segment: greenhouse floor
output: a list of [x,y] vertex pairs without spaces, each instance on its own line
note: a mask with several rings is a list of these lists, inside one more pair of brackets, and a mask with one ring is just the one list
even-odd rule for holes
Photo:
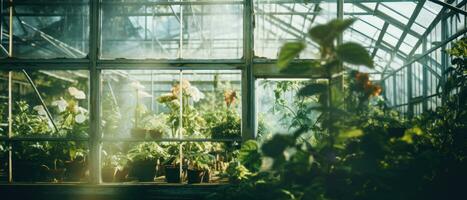
[[194,200],[203,199],[224,184],[220,183],[184,184],[140,183],[123,184],[115,183],[104,184],[97,186],[86,184],[76,183],[54,184],[46,183],[40,184],[19,184],[0,184],[0,193],[4,200],[15,199],[58,199],[77,199],[81,200],[120,199],[156,199]]

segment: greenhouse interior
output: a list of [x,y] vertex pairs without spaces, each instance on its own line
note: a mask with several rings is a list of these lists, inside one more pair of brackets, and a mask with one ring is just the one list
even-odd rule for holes
[[467,0],[0,0],[0,199],[178,199],[363,200],[466,199],[467,169]]

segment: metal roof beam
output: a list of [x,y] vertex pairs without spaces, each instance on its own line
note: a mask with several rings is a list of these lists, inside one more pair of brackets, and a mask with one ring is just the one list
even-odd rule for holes
[[385,22],[381,30],[377,40],[375,43],[375,46],[371,55],[372,58],[374,58],[377,52],[378,48],[378,47],[380,44],[389,25],[389,23]]
[[[413,56],[415,52],[419,47],[423,41],[436,26],[440,21],[442,19],[445,17],[448,17],[455,14],[452,10],[450,13],[446,13],[447,9],[446,7],[443,7],[439,13],[432,22],[427,28],[420,38],[418,36],[419,39],[415,45],[413,49],[409,54],[409,58]],[[457,5],[455,6],[458,7],[458,8],[464,6],[467,2],[467,0],[463,0]]]
[[443,2],[436,0],[428,0],[439,5],[443,6],[443,8],[448,8],[452,11],[457,13],[462,14],[467,16],[467,11],[463,10],[461,10],[461,9],[451,5],[444,2]]
[[407,24],[404,28],[402,33],[394,49],[391,54],[391,57],[387,65],[383,71],[383,73],[386,71],[389,65],[393,60],[394,59],[394,55],[399,49],[408,33],[416,19],[417,18],[420,11],[423,7],[426,1],[427,0],[421,0],[417,5],[414,10]]
[[[372,10],[372,9],[367,7],[360,3],[354,3],[356,6],[366,11],[366,12],[373,13],[373,15],[377,16],[378,17],[382,20],[389,23],[394,26],[402,30],[404,30],[406,26],[401,22],[382,12],[378,10]],[[410,29],[409,28],[408,32],[416,37],[420,37],[421,35],[414,31]]]

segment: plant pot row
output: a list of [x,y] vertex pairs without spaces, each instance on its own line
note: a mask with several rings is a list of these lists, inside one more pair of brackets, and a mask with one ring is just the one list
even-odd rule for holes
[[38,182],[67,181],[75,182],[80,181],[85,177],[86,167],[86,162],[71,161],[64,162],[64,167],[55,168],[51,168],[46,165],[36,162],[25,160],[17,160],[13,162],[13,177],[14,181],[21,182]]
[[155,162],[148,162],[141,161],[133,163],[128,167],[122,169],[118,169],[109,167],[104,167],[102,170],[102,180],[105,182],[122,182],[130,180],[137,180],[141,182],[149,182],[153,181],[159,174],[160,176],[164,175],[167,183],[182,183],[185,179],[189,184],[198,183],[206,183],[210,182],[211,175],[209,170],[200,170],[188,169],[185,167],[183,167],[182,171],[178,165],[163,165],[157,166]]

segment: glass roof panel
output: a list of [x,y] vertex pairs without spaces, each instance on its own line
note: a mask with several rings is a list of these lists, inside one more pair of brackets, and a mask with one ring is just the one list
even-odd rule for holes
[[415,46],[416,42],[417,44],[418,39],[412,35],[411,34],[407,34],[405,39],[404,42],[412,46]]
[[383,4],[381,4],[378,8],[378,10],[386,14],[392,18],[401,22],[405,24],[408,22],[408,18],[396,12],[395,10],[388,7]]
[[397,38],[389,34],[384,34],[383,39],[385,41],[392,46],[395,46],[397,44],[398,40]]
[[363,15],[358,17],[360,20],[361,21],[378,28],[380,29],[382,28],[384,24],[384,20],[381,19],[375,16],[369,15]]
[[409,54],[410,52],[413,48],[413,47],[409,45],[404,42],[402,42],[400,48],[398,49],[406,54]]
[[442,8],[442,6],[437,4],[430,1],[426,1],[424,5],[424,8],[428,10],[434,14],[436,14],[440,12]]
[[418,14],[418,15],[416,19],[416,23],[417,23],[426,28],[427,27],[428,27],[436,16],[435,14],[425,8],[422,8]]
[[[336,17],[336,3],[320,3],[318,8],[315,4],[294,3],[294,2],[255,0],[254,3],[256,25],[254,31],[255,55],[262,58],[270,58],[275,59],[281,46],[285,42],[301,40],[306,39],[309,47],[300,56],[300,58],[316,58],[318,52],[317,48],[312,48],[317,45],[313,43],[306,36],[307,31],[310,27],[327,22]],[[319,16],[316,12],[320,9]]]
[[425,31],[427,29],[421,26],[417,23],[414,23],[411,27],[412,30],[420,34],[423,34]]
[[367,13],[364,10],[358,7],[351,3],[345,3],[344,6],[344,13],[346,14],[361,13],[359,14],[363,13]]
[[352,28],[356,29],[363,33],[364,33],[368,36],[372,38],[377,38],[380,31],[380,30],[374,27],[369,25],[369,24],[364,22],[360,20],[357,20],[352,26]]
[[399,38],[402,34],[403,31],[400,29],[392,25],[389,25],[386,33],[387,33],[396,38]]
[[378,3],[362,3],[362,5],[363,5],[373,10],[374,10],[377,4]]
[[411,16],[417,4],[416,4],[412,2],[384,2],[386,3],[381,3],[383,4],[399,13],[400,14],[408,18]]

